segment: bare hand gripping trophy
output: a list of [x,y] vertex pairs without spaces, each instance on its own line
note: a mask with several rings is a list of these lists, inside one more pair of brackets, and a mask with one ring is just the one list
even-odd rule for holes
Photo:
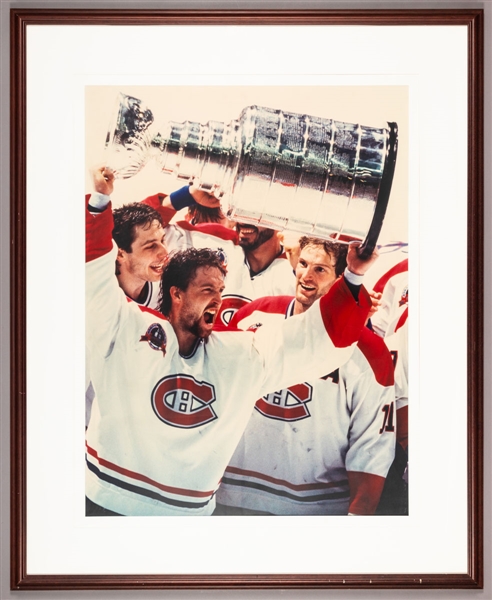
[[120,93],[120,103],[108,133],[106,144],[109,165],[116,171],[116,177],[127,178],[139,172],[150,159],[155,159],[164,173],[172,174],[179,179],[194,183],[228,205],[226,211],[229,218],[250,224],[340,241],[363,240],[362,255],[369,256],[375,247],[383,222],[392,184],[397,152],[397,123],[387,123],[388,128],[376,128],[256,106],[245,107],[238,120],[227,123],[211,121],[205,125],[188,121],[182,123],[168,122],[158,131],[153,125],[154,118],[150,110],[138,99]]

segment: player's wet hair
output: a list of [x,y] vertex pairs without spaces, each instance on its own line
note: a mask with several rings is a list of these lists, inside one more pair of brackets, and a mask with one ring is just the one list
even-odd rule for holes
[[335,273],[337,277],[342,275],[347,265],[347,257],[348,245],[319,238],[303,236],[299,240],[299,245],[301,250],[307,246],[322,247],[326,253],[332,256],[335,261]]
[[220,224],[225,217],[220,207],[209,207],[203,206],[199,204],[194,205],[189,207],[188,212],[191,224],[194,225],[202,223],[216,223]]
[[129,253],[132,252],[132,245],[136,237],[136,227],[139,226],[145,229],[149,227],[156,219],[163,227],[163,222],[160,214],[153,208],[145,204],[138,202],[127,204],[113,210],[114,226],[112,236],[119,248]]
[[195,248],[193,247],[173,254],[164,268],[161,281],[161,290],[158,302],[158,310],[165,315],[169,314],[171,309],[172,303],[170,291],[171,287],[175,286],[181,290],[186,291],[190,283],[194,278],[199,267],[217,267],[225,277],[227,272],[224,263],[224,255],[219,251],[207,248]]

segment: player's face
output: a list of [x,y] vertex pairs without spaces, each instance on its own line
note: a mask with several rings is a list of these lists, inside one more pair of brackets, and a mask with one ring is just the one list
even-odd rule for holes
[[178,309],[178,319],[181,328],[190,333],[198,337],[205,338],[209,336],[213,329],[222,301],[222,293],[224,289],[224,277],[221,271],[215,267],[205,267],[198,267],[195,277],[189,284],[187,290],[180,292],[180,303]]
[[310,307],[316,300],[326,293],[337,279],[335,268],[335,260],[331,255],[326,253],[322,247],[314,246],[306,246],[301,251],[295,272],[296,274],[296,300],[306,309]]
[[158,221],[154,220],[150,225],[135,227],[135,239],[131,246],[132,252],[128,253],[123,250],[119,250],[118,261],[120,266],[120,270],[128,275],[145,282],[148,281],[155,282],[160,281],[163,269],[167,261],[168,255],[164,241],[164,230]]
[[249,251],[255,250],[260,246],[273,237],[275,231],[267,228],[244,224],[240,223],[236,223],[236,230],[238,234],[238,243],[244,250]]

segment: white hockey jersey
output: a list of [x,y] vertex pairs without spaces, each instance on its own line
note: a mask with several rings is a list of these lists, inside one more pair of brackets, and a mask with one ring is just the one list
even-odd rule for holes
[[87,344],[90,350],[90,372],[96,396],[86,436],[86,495],[96,504],[122,515],[210,515],[215,507],[215,494],[223,473],[246,426],[257,398],[297,381],[322,375],[326,369],[333,370],[349,358],[367,315],[371,301],[362,288],[357,304],[343,279],[305,315],[287,320],[279,326],[261,328],[257,333],[237,331],[214,333],[205,341],[199,341],[190,356],[181,357],[172,325],[161,315],[127,300],[114,277],[115,250],[111,241],[112,213],[107,210],[97,215],[87,214]]
[[378,247],[380,255],[374,266],[367,274],[365,282],[366,287],[382,294],[381,305],[377,312],[371,318],[371,325],[374,331],[382,337],[390,336],[402,325],[402,321],[406,318],[404,314],[408,306],[408,265],[409,261],[408,244],[399,242]]
[[[372,514],[376,508],[386,475],[393,460],[395,448],[395,427],[393,370],[390,356],[382,340],[365,327],[350,361],[334,371],[327,367],[323,377],[298,381],[295,385],[259,397],[247,428],[225,472],[217,497],[219,504],[279,515],[323,515]],[[281,321],[292,315],[294,300],[288,297],[276,298],[259,299],[237,312],[232,324],[244,329]]]
[[[136,303],[149,308],[157,310],[159,307],[160,286],[160,281],[153,282],[149,281],[145,282],[145,283],[138,300],[134,300]],[[90,420],[94,395],[95,395],[88,368],[89,361],[88,356],[88,350],[86,347],[86,393],[85,426],[87,427]],[[90,194],[87,194],[85,198],[86,203],[90,203]]]

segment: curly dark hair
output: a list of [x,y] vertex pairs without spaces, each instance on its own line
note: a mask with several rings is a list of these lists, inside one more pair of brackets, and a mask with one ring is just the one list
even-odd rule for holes
[[163,314],[167,316],[170,312],[172,304],[170,292],[170,288],[174,286],[184,291],[186,291],[190,283],[195,277],[197,269],[201,267],[216,267],[225,277],[227,272],[224,263],[224,255],[219,251],[208,248],[192,248],[177,252],[171,256],[163,271],[161,281],[161,289],[158,303],[159,305],[158,310]]
[[133,252],[131,246],[135,240],[136,234],[135,229],[138,225],[144,228],[150,227],[154,220],[158,221],[162,227],[164,225],[161,216],[157,210],[145,204],[136,201],[113,210],[114,227],[113,228],[112,236],[119,248],[129,253]]
[[335,260],[335,273],[337,277],[342,275],[347,265],[347,257],[348,245],[341,243],[314,237],[302,236],[299,240],[299,245],[301,250],[307,246],[322,247],[326,253],[332,256]]

